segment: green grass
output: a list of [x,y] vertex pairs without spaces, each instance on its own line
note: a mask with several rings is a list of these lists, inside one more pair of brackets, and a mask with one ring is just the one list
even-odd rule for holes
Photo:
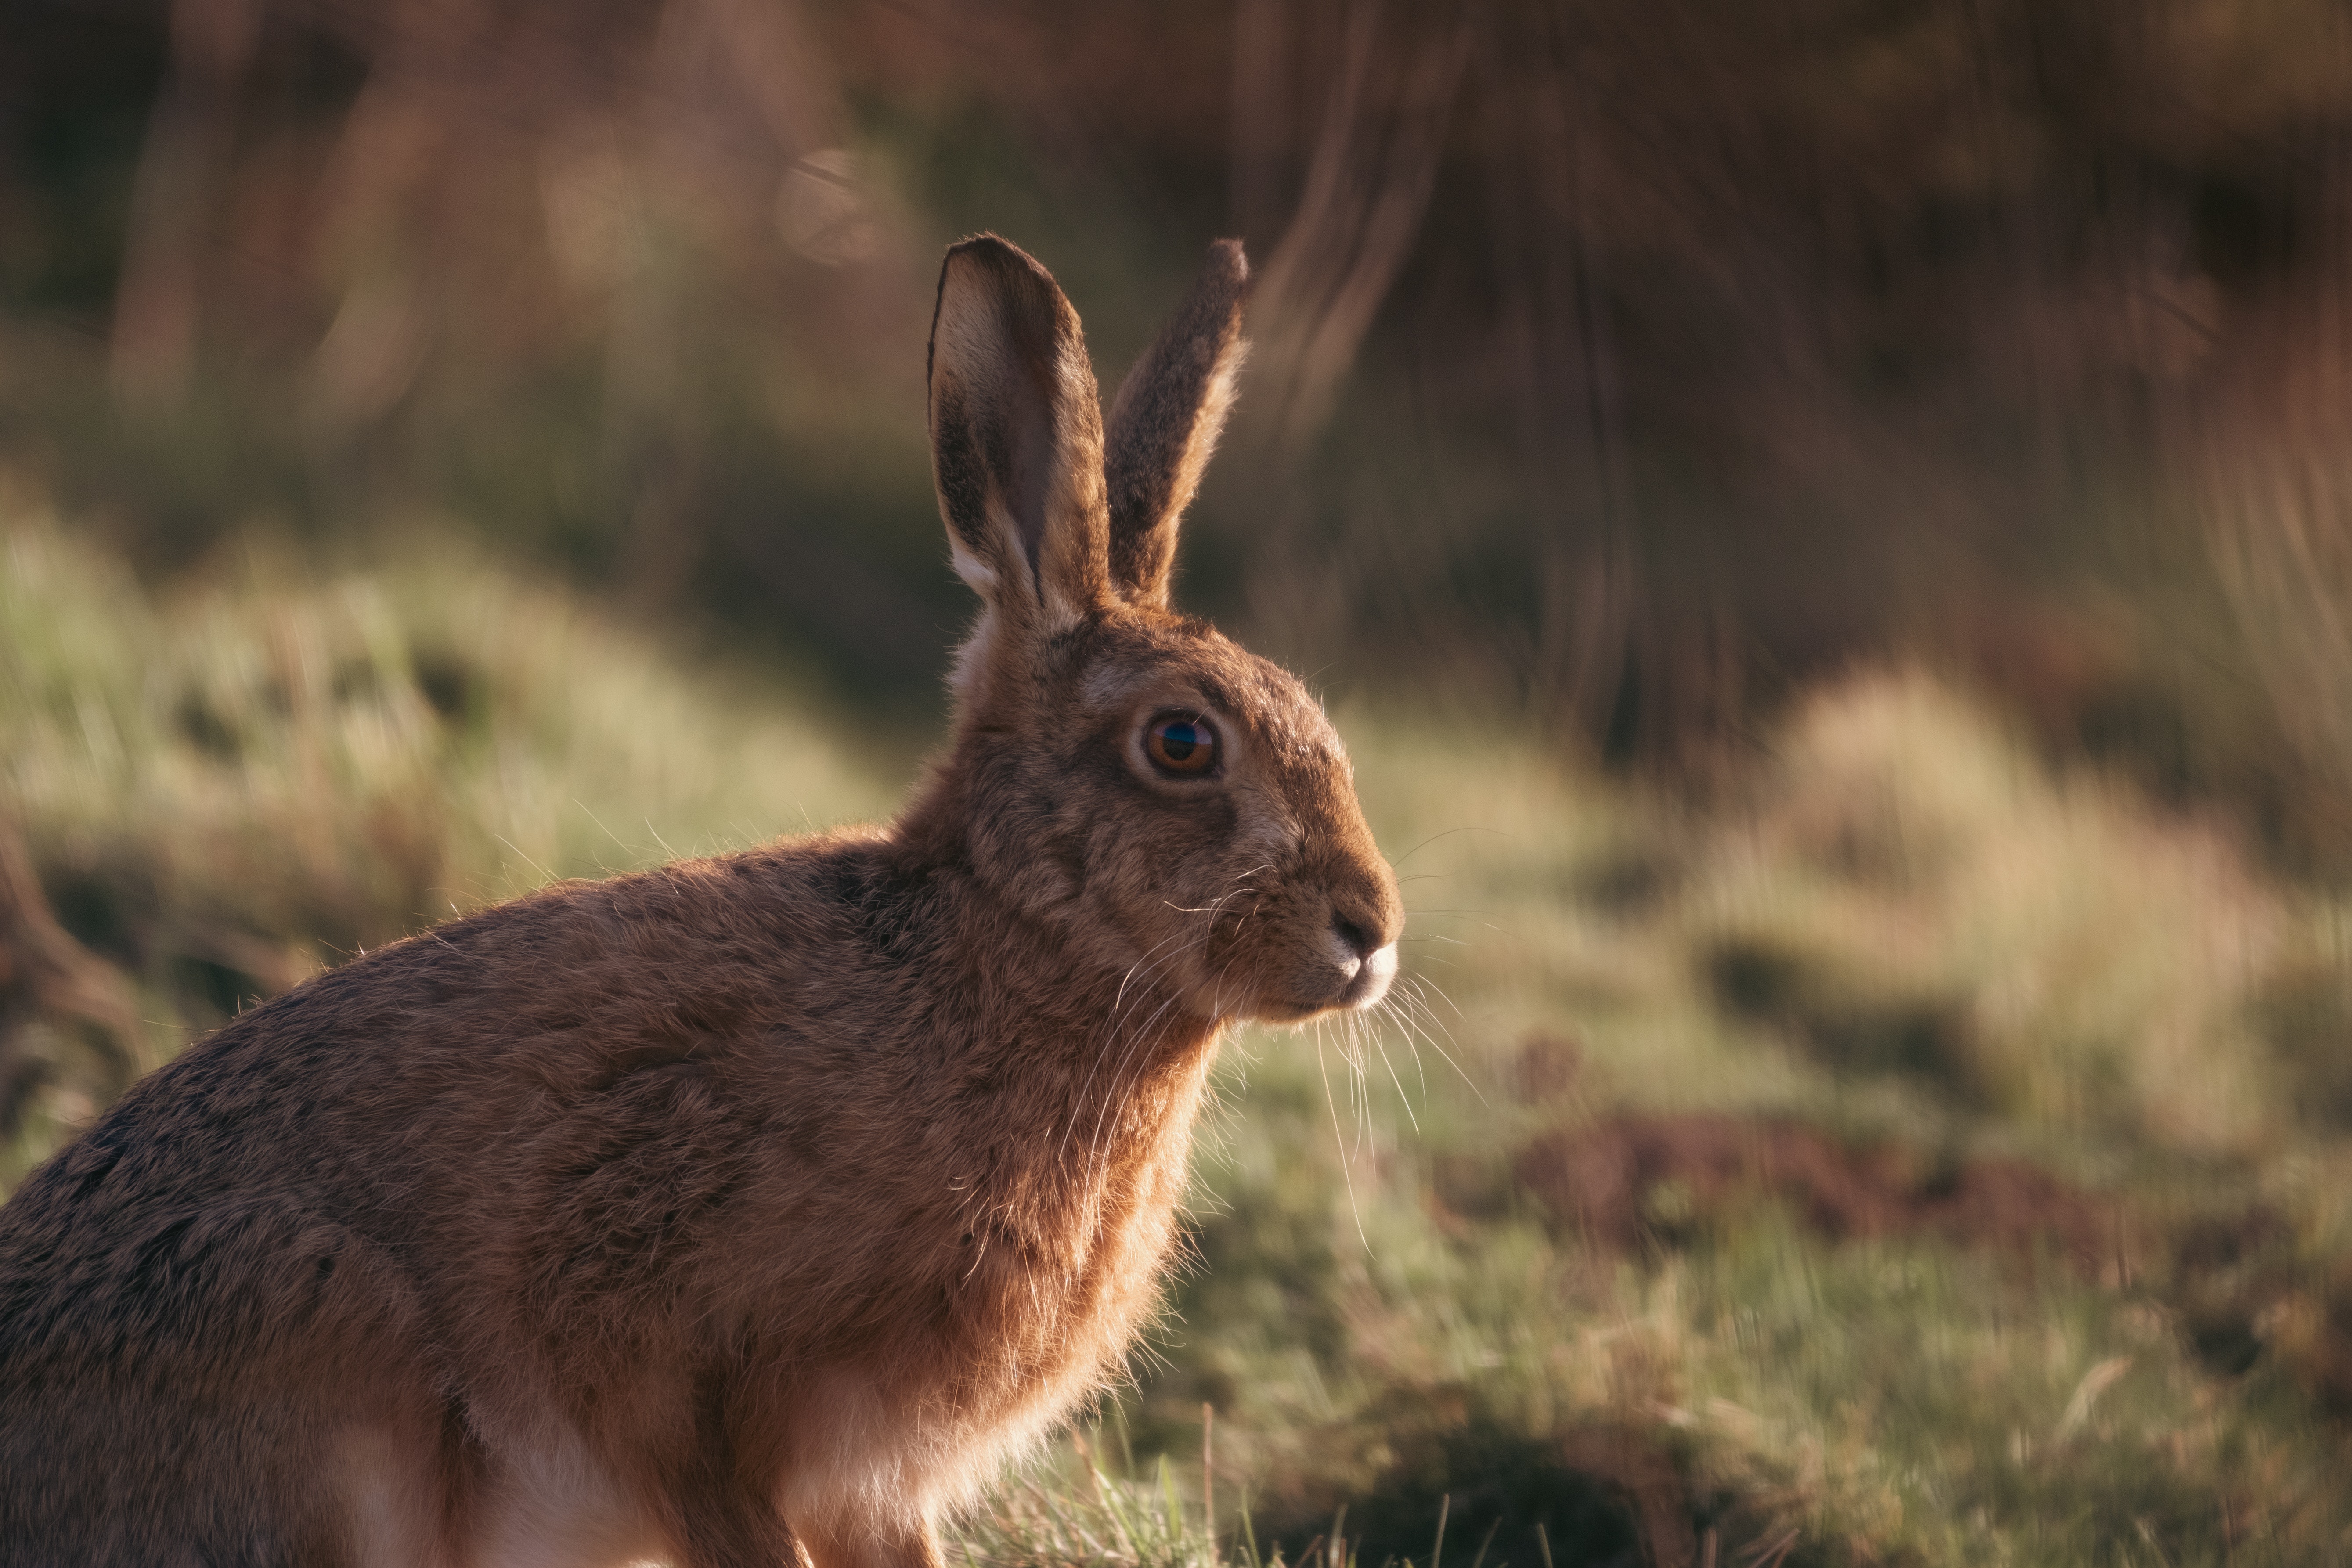
[[[1600,1563],[2322,1563],[2352,1549],[2346,1419],[2352,1407],[2352,1035],[2339,896],[2266,881],[2215,825],[2168,815],[2109,777],[2040,758],[1981,705],[1923,676],[1878,673],[1814,691],[1746,773],[1704,807],[1570,767],[1497,724],[1342,709],[1367,808],[1416,911],[1399,1004],[1374,1026],[1243,1034],[1220,1067],[1187,1226],[1192,1255],[1126,1385],[961,1525],[953,1552],[976,1564],[1516,1564]],[[428,531],[379,562],[321,576],[258,547],[152,585],[20,493],[0,505],[0,812],[20,827],[62,921],[136,989],[150,1065],[240,1005],[351,952],[559,876],[593,875],[890,809],[912,757],[768,682],[709,664]],[[113,1087],[61,1020],[37,1020],[22,1042],[50,1071],[0,1171],[10,1181],[86,1120]],[[1213,1531],[1202,1514],[1202,1406],[1214,1408]]]

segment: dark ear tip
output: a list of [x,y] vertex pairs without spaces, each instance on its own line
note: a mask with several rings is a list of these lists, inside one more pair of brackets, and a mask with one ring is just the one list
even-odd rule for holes
[[991,232],[983,231],[966,237],[948,247],[943,261],[942,277],[961,261],[971,262],[1006,277],[1026,276],[1052,283],[1051,274],[1040,262],[1015,245]]
[[1019,256],[1018,247],[990,231],[979,231],[950,244],[945,253],[950,258],[968,255],[976,258],[1011,253]]

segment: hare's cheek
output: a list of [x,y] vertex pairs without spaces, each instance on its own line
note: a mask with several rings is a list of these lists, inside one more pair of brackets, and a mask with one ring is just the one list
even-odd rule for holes
[[1294,866],[1298,858],[1303,835],[1296,820],[1274,802],[1253,795],[1237,801],[1229,830],[1227,856],[1236,871],[1264,884],[1281,868]]

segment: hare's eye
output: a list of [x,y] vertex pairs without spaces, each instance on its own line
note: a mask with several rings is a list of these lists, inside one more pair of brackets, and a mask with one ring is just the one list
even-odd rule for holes
[[1159,717],[1149,725],[1144,735],[1144,750],[1154,766],[1163,773],[1182,776],[1197,776],[1207,773],[1216,762],[1218,744],[1214,731],[1199,719],[1178,715]]

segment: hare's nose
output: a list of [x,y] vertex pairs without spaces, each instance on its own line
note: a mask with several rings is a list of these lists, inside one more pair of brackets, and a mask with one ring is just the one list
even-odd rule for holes
[[1352,955],[1360,960],[1393,944],[1400,933],[1401,918],[1392,898],[1383,899],[1368,889],[1371,896],[1354,895],[1343,890],[1333,897],[1331,930]]

